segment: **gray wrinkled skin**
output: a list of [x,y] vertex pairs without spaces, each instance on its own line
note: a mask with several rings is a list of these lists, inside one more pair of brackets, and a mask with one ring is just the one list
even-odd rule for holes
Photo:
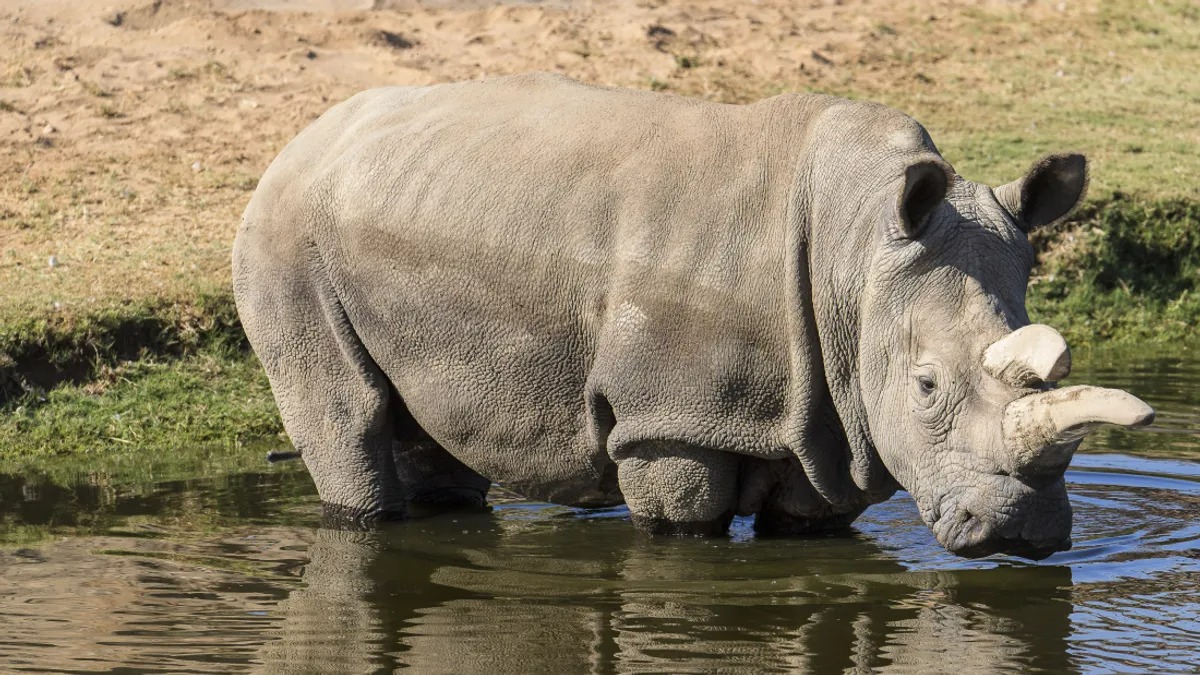
[[1008,402],[1046,387],[1002,383],[979,367],[986,347],[1027,323],[1023,294],[1034,258],[1024,230],[1064,218],[1083,193],[1085,176],[1079,156],[1049,158],[1000,194],[955,176],[919,123],[885,106],[814,95],[783,95],[751,105],[726,106],[652,93],[598,88],[541,74],[459,84],[369,90],[333,108],[296,138],[269,167],[245,214],[234,248],[234,286],[245,330],[268,375],[285,424],[330,511],[356,519],[399,517],[420,504],[482,506],[491,480],[536,499],[586,507],[628,502],[636,525],[653,533],[719,534],[736,514],[757,514],[760,531],[794,533],[845,527],[866,507],[906,487],[942,544],[966,556],[1006,550],[1035,558],[1068,546],[1071,515],[1060,470],[1031,478],[1008,475],[1000,422]]

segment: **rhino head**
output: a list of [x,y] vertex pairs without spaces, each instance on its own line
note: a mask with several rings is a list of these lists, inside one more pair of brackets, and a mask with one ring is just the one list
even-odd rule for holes
[[1152,422],[1154,410],[1127,392],[1088,386],[1055,387],[1070,372],[1070,352],[1062,336],[1049,326],[1030,324],[1025,308],[1025,290],[1035,258],[1026,235],[1033,229],[1062,221],[1079,202],[1086,188],[1086,161],[1079,155],[1050,156],[1037,163],[1023,179],[995,189],[961,179],[935,154],[909,162],[883,214],[861,287],[857,352],[858,400],[874,450],[890,475],[914,496],[923,519],[943,546],[960,556],[975,557],[1001,552],[1036,559],[1070,548],[1071,513],[1063,474],[1082,437],[1099,424],[1139,426]]

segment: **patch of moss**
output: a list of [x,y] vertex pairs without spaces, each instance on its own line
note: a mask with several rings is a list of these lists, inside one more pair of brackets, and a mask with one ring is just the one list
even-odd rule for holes
[[1200,203],[1180,199],[1149,201],[1117,194],[1106,200],[1089,203],[1069,226],[1056,231],[1036,234],[1033,241],[1040,252],[1040,264],[1029,290],[1027,305],[1034,320],[1056,326],[1072,345],[1196,343],[1200,307]]
[[278,435],[283,430],[265,375],[252,353],[211,348],[176,358],[149,357],[101,368],[86,382],[62,384],[47,391],[31,391],[8,400],[0,411],[0,459],[68,454],[133,452],[137,453],[178,452],[181,446],[210,446],[237,448],[246,442]]

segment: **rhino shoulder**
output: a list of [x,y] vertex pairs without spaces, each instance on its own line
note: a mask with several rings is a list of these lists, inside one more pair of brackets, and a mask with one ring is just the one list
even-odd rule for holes
[[931,152],[939,154],[930,136],[924,126],[911,116],[899,110],[877,102],[841,99],[826,108],[816,122],[819,129],[835,137],[846,147],[858,147],[870,152],[901,154]]

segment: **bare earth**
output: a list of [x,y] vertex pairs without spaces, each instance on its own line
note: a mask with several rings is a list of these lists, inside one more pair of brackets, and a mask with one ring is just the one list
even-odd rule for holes
[[[696,0],[516,3],[379,0],[7,0],[0,10],[0,289],[0,320],[27,311],[65,312],[146,297],[177,299],[227,287],[229,250],[241,211],[267,163],[297,131],[334,103],[363,88],[389,84],[421,84],[537,70],[559,71],[594,83],[657,89],[731,102],[808,89],[876,98],[900,106],[924,121],[960,171],[977,178],[1011,179],[1041,151],[1079,147],[1131,174],[1155,160],[1138,158],[1160,146],[1190,159],[1161,168],[1164,193],[1196,194],[1181,172],[1192,170],[1200,143],[1195,113],[1200,96],[1195,80],[1195,27],[1163,19],[1159,36],[1183,48],[1155,54],[1139,33],[1107,35],[1101,3],[921,2],[878,0],[827,2]],[[1161,120],[1144,138],[1112,144],[1113,105],[1128,117],[1119,133],[1140,130],[1137,105],[1153,106],[1154,95],[1170,104],[1153,108]],[[1069,95],[1105,113],[1044,123]],[[1185,90],[1153,73],[1187,65],[1194,65]],[[989,141],[956,151],[954,144],[969,136]],[[1095,183],[1113,189],[1117,182],[1101,173]],[[986,122],[979,108],[991,103]]]

